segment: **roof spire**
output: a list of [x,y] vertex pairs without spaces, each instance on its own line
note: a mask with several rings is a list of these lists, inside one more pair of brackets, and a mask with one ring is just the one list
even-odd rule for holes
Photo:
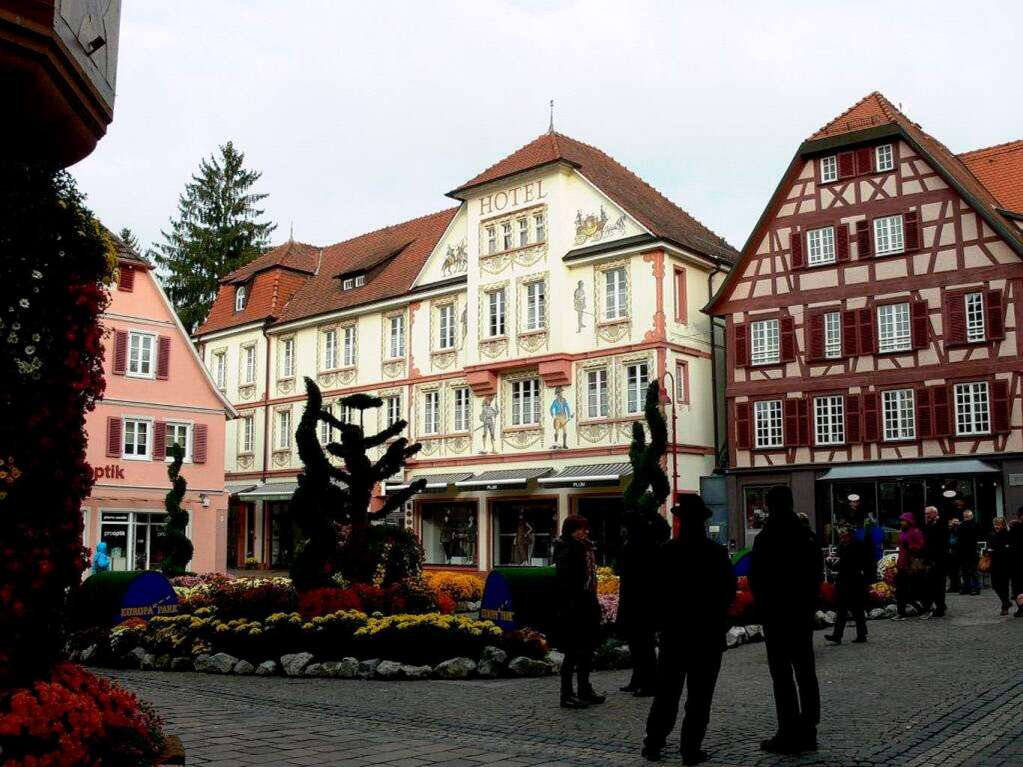
[[289,242],[293,243],[294,239],[293,235],[294,229],[293,220],[291,220],[290,225],[289,238]]
[[549,103],[550,113],[549,128],[548,133],[553,135],[554,131],[554,101],[552,98]]

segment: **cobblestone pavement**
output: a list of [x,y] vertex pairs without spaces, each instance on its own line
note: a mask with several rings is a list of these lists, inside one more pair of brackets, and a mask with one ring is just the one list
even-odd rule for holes
[[[596,673],[596,686],[610,692],[607,704],[577,713],[557,708],[557,681],[552,678],[527,680],[390,682],[214,676],[202,674],[116,671],[109,674],[154,704],[166,721],[168,730],[184,740],[190,765],[245,767],[252,765],[363,765],[462,767],[538,767],[646,764],[637,755],[649,702],[616,692],[627,672]],[[746,645],[725,654],[707,741],[712,766],[739,767],[770,765],[826,765],[830,767],[1023,767],[1023,619],[998,617],[995,597],[987,590],[979,597],[951,597],[949,615],[942,620],[870,621],[870,641],[864,645],[825,646],[819,631],[816,641],[823,702],[820,752],[796,758],[771,757],[758,751],[758,742],[772,733],[775,722],[763,644]],[[677,753],[664,761],[678,763]]]

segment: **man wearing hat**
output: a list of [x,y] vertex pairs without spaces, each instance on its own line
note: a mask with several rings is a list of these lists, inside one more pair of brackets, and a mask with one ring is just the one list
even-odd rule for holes
[[683,765],[696,765],[708,759],[701,747],[709,722],[710,710],[728,628],[727,612],[736,595],[736,580],[726,547],[707,539],[705,525],[711,514],[698,494],[684,494],[672,511],[680,520],[680,536],[662,546],[658,554],[657,571],[667,597],[659,622],[662,632],[654,699],[647,721],[643,755],[652,762],[659,759],[667,737],[675,724],[683,686],[688,690],[680,736]]

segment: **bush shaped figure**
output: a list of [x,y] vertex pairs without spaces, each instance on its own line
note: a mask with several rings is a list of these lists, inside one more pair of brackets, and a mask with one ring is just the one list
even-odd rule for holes
[[[365,436],[362,425],[365,410],[380,408],[383,402],[380,398],[361,393],[342,398],[340,404],[359,412],[359,424],[343,422],[322,408],[322,394],[312,379],[306,378],[307,403],[296,431],[296,443],[303,466],[291,504],[292,517],[302,536],[291,570],[292,580],[299,591],[332,585],[332,576],[339,573],[352,583],[371,581],[381,585],[418,573],[422,562],[422,547],[409,531],[369,524],[396,510],[425,486],[425,480],[416,480],[407,488],[389,495],[377,510],[369,511],[374,487],[402,469],[408,459],[417,453],[421,446],[399,436],[408,423],[400,419],[375,435]],[[318,438],[318,426],[321,422],[340,435],[340,440],[322,446]],[[390,441],[382,456],[376,461],[370,460],[369,451]],[[342,459],[344,466],[335,466],[327,455]]]
[[669,497],[671,490],[670,482],[661,464],[666,453],[668,436],[666,422],[660,407],[660,382],[655,380],[650,382],[646,393],[644,409],[645,419],[650,432],[649,444],[642,423],[636,421],[632,425],[632,441],[629,454],[633,472],[631,481],[624,492],[623,499],[626,511],[640,514],[644,517],[658,514],[658,510]]
[[194,546],[186,534],[189,513],[180,506],[187,490],[187,482],[180,474],[184,453],[183,448],[175,443],[168,450],[172,460],[168,467],[168,476],[171,481],[172,489],[165,495],[166,523],[163,532],[158,540],[158,545],[165,556],[160,566],[161,571],[169,577],[186,574],[186,569],[193,556]]

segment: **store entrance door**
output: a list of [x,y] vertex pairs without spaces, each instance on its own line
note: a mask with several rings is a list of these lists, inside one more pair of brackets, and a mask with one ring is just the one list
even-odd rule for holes
[[586,518],[590,524],[590,537],[595,545],[598,566],[616,566],[623,542],[622,529],[622,517],[624,513],[623,499],[619,496],[582,496],[577,499],[576,513]]

